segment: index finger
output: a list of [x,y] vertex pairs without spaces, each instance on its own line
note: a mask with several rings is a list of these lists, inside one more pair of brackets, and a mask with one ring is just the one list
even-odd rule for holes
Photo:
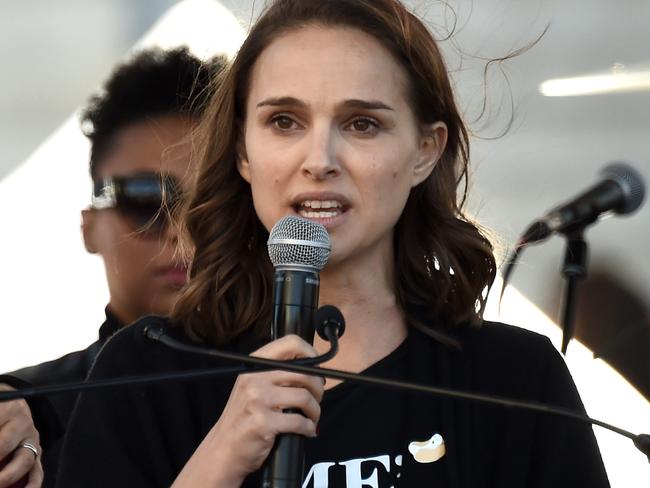
[[251,356],[269,359],[284,360],[288,360],[300,358],[316,357],[318,354],[313,346],[295,334],[291,334],[271,342],[251,353]]

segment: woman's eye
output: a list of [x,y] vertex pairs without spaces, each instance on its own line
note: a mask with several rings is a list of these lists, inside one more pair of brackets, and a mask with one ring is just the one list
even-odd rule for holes
[[297,125],[293,119],[288,116],[284,115],[279,115],[272,117],[271,122],[274,127],[282,131],[290,130],[296,127]]
[[375,119],[364,117],[358,118],[352,121],[349,126],[353,131],[365,134],[376,132],[380,127],[380,125]]

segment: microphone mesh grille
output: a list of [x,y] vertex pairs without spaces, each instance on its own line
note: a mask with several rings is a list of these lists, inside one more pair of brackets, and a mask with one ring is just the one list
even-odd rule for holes
[[285,216],[276,223],[271,230],[267,246],[270,259],[275,267],[283,265],[293,265],[304,266],[321,270],[326,264],[330,254],[330,240],[327,231],[323,225],[295,216]]
[[639,208],[644,200],[645,192],[645,186],[643,178],[637,170],[628,164],[620,162],[615,162],[608,165],[602,170],[601,174],[607,178],[616,182],[626,194],[624,202],[615,212],[619,214],[627,214],[633,212]]

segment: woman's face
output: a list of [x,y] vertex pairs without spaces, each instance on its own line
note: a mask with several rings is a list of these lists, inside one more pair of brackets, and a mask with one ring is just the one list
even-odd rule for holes
[[[120,320],[128,323],[146,314],[168,314],[181,288],[186,283],[186,268],[175,261],[174,252],[176,237],[171,229],[153,236],[140,232],[131,220],[118,209],[87,209],[82,213],[84,240],[89,250],[100,255],[104,261],[110,296],[110,307]],[[146,172],[153,172],[171,175],[182,185],[186,185],[189,166],[189,145],[180,143],[190,129],[190,120],[179,116],[160,116],[126,126],[116,134],[110,148],[98,168],[98,177],[127,177]]]
[[332,240],[331,264],[369,253],[392,259],[392,231],[404,207],[411,188],[421,182],[429,175],[444,147],[447,128],[440,122],[427,127],[419,126],[407,98],[407,74],[386,49],[372,37],[356,29],[308,26],[287,33],[278,38],[263,51],[253,67],[246,107],[244,150],[238,164],[239,172],[251,185],[255,209],[264,226],[269,230],[283,215],[297,214],[325,225]]

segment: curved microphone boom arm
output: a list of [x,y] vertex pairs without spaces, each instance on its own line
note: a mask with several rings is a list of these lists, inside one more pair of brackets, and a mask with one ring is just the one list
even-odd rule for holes
[[146,337],[174,349],[192,353],[212,356],[243,363],[243,365],[229,367],[209,368],[158,374],[132,375],[78,382],[63,383],[43,386],[25,387],[14,390],[0,392],[0,403],[20,399],[27,399],[45,397],[58,394],[75,393],[135,386],[147,386],[151,385],[195,380],[279,369],[278,365],[314,366],[333,358],[338,351],[338,335],[330,341],[331,349],[322,355],[311,358],[302,358],[281,362],[218,350],[203,348],[178,341],[166,335],[160,326],[145,327],[143,332]]
[[[336,379],[363,383],[395,389],[461,399],[550,414],[569,418],[586,423],[596,425],[631,439],[637,448],[650,459],[650,434],[635,434],[623,429],[593,418],[579,412],[538,402],[524,401],[493,395],[475,393],[471,392],[383,378],[302,364],[298,360],[290,361],[279,361],[242,355],[213,349],[206,349],[188,345],[163,334],[154,338],[150,332],[149,337],[175,349],[203,354],[246,363],[256,367],[243,372],[252,372],[270,369],[276,369]],[[331,332],[326,336],[332,346],[329,352],[317,358],[312,358],[311,362],[329,355],[333,351],[338,349],[338,336]]]
[[338,338],[340,334],[335,328],[325,328],[324,333],[332,348],[322,356],[285,361],[279,361],[195,346],[177,340],[165,334],[163,327],[152,327],[145,328],[144,334],[150,339],[177,350],[211,356],[242,363],[243,366],[212,368],[170,373],[134,376],[97,380],[87,382],[25,388],[13,391],[0,392],[0,402],[23,398],[32,398],[64,393],[75,393],[94,390],[158,384],[209,378],[221,376],[251,373],[277,369],[317,376],[369,384],[394,389],[493,404],[565,417],[602,427],[632,440],[635,446],[650,459],[650,435],[633,433],[575,411],[538,402],[522,401],[510,398],[428,385],[394,380],[314,366],[333,357],[338,350]]

